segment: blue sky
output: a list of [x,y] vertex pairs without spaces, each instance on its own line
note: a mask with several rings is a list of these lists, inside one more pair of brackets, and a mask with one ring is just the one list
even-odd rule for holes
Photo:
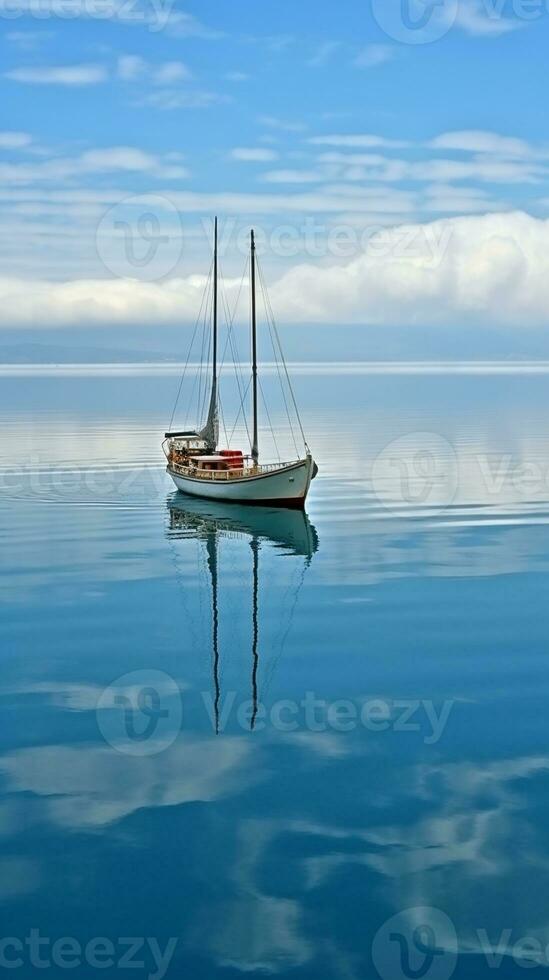
[[34,332],[43,327],[167,324],[193,319],[208,261],[209,221],[217,211],[226,230],[223,255],[229,300],[235,300],[245,260],[245,236],[251,223],[257,226],[266,271],[282,322],[383,324],[490,323],[543,326],[547,305],[545,255],[549,241],[549,152],[545,100],[549,14],[545,0],[357,0],[264,4],[247,2],[172,4],[167,0],[0,0],[2,56],[0,142],[2,250],[0,327]]

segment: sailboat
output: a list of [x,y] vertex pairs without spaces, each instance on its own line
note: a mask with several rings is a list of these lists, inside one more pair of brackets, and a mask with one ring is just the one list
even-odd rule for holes
[[220,501],[288,507],[303,509],[311,483],[318,472],[318,468],[307,445],[285,363],[283,364],[292,402],[297,416],[305,450],[302,457],[285,462],[260,462],[259,449],[258,360],[257,306],[256,295],[256,243],[253,229],[250,238],[251,292],[251,353],[252,429],[251,452],[246,454],[241,450],[219,449],[219,441],[218,270],[218,222],[215,218],[214,229],[211,389],[208,414],[205,424],[192,431],[170,431],[166,433],[163,447],[167,460],[167,470],[178,490],[188,495]]

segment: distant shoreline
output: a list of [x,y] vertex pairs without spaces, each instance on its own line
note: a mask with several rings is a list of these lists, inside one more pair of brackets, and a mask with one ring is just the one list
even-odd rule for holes
[[[549,360],[510,360],[444,361],[364,361],[342,362],[319,361],[315,362],[289,362],[288,367],[292,374],[304,376],[333,375],[476,375],[549,375]],[[185,369],[190,373],[195,373],[201,369],[198,363],[187,364],[174,361],[98,362],[36,363],[30,362],[0,363],[0,375],[6,377],[91,376],[179,376]],[[260,369],[267,375],[276,373],[276,365],[272,362],[264,362]],[[224,372],[228,375],[233,373],[233,365],[225,365]],[[241,367],[245,371],[250,368],[245,362]]]

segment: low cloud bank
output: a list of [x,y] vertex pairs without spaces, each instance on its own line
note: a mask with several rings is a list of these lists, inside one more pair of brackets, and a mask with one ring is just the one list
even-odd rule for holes
[[[537,326],[547,323],[549,307],[549,222],[521,212],[461,217],[420,225],[405,225],[382,232],[352,261],[328,264],[298,263],[270,285],[270,298],[278,320],[287,323],[328,323],[455,325],[466,323]],[[154,282],[121,279],[81,280],[58,282],[0,278],[0,327],[30,328],[59,326],[162,325],[194,321],[199,313],[205,282],[204,277],[195,275]],[[241,281],[228,281],[225,286],[230,309],[236,301]],[[242,297],[239,315],[246,316],[247,298]]]

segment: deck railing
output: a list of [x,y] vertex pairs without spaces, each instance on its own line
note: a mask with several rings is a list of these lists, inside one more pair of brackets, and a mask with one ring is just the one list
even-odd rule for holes
[[212,470],[200,469],[196,467],[186,466],[173,462],[169,463],[169,467],[175,472],[183,476],[207,480],[224,480],[228,481],[248,477],[258,476],[283,469],[291,466],[300,461],[295,460],[290,462],[274,463],[240,467],[236,469]]

